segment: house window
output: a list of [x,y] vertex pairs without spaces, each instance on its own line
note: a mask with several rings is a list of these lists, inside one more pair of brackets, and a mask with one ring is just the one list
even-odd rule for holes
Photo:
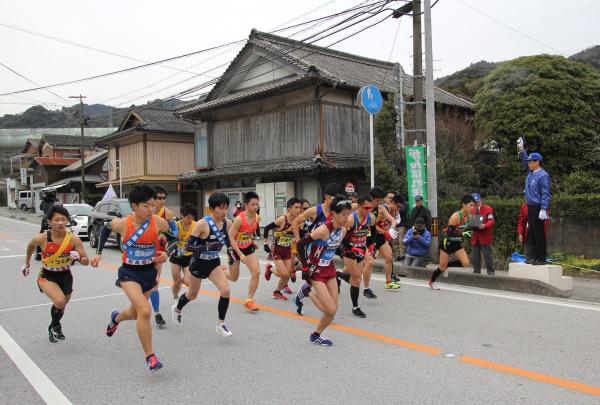
[[208,168],[208,149],[207,124],[203,123],[196,126],[195,134],[194,138],[195,156],[195,160],[194,164],[196,168]]

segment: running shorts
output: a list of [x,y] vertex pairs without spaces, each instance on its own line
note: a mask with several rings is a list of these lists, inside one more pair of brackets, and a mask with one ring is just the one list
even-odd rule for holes
[[210,260],[193,257],[194,258],[190,261],[189,268],[190,273],[195,277],[201,279],[207,279],[211,273],[214,269],[219,267],[221,263],[219,257]]
[[43,269],[39,273],[37,281],[40,292],[43,292],[41,288],[40,289],[40,284],[46,282],[53,282],[59,286],[64,295],[68,295],[72,293],[73,289],[72,287],[73,283],[73,279],[71,271],[50,271]]
[[310,272],[310,279],[314,281],[318,281],[326,283],[328,280],[337,278],[337,274],[335,266],[332,261],[329,265],[321,267],[322,266],[318,266]]
[[121,287],[121,282],[134,282],[140,285],[143,293],[151,290],[157,285],[157,270],[155,264],[151,264],[135,266],[123,263],[118,272],[118,278],[115,284],[116,286]]
[[172,255],[169,260],[170,262],[179,266],[183,268],[189,267],[192,256],[193,255],[189,255],[179,256]]
[[273,246],[272,254],[273,260],[280,260],[284,261],[287,260],[291,260],[292,256],[292,250],[291,246],[285,247],[283,247],[276,245]]
[[[251,244],[251,245],[245,248],[239,250],[246,256],[248,256],[252,254],[256,251],[256,248],[254,244]],[[239,261],[240,259],[235,251],[233,251],[234,260]]]
[[441,238],[439,244],[439,249],[445,252],[449,255],[450,255],[458,251],[463,248],[462,244],[460,241],[456,240],[449,240],[447,236]]

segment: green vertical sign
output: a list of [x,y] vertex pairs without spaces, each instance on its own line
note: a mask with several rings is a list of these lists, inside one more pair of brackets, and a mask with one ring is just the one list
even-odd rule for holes
[[428,199],[427,194],[427,181],[426,158],[426,147],[421,145],[422,146],[408,146],[405,148],[406,154],[408,194],[409,202],[411,208],[415,206],[415,197],[419,195],[423,197],[425,206],[427,206]]

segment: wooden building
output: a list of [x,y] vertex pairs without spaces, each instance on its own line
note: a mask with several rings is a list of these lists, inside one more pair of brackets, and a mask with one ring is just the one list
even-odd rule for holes
[[139,108],[126,115],[122,121],[117,131],[98,140],[97,145],[108,149],[109,168],[107,181],[98,184],[98,187],[106,188],[110,183],[119,195],[119,187],[122,183],[124,197],[133,185],[140,183],[145,183],[153,185],[161,185],[167,189],[169,193],[167,205],[178,213],[180,205],[185,202],[197,203],[198,197],[196,192],[179,193],[177,176],[181,173],[191,170],[194,166],[194,125],[174,116],[173,111],[159,108]]
[[[246,44],[205,99],[182,106],[175,114],[196,123],[194,164],[195,170],[182,174],[180,178],[186,189],[202,190],[205,204],[211,192],[220,191],[229,194],[232,206],[246,190],[256,190],[261,196],[261,211],[267,222],[284,210],[285,200],[293,195],[307,199],[313,203],[320,201],[321,190],[325,184],[336,181],[342,185],[351,180],[363,192],[368,188],[365,169],[368,165],[369,141],[369,116],[357,105],[356,96],[359,88],[370,83],[377,84],[385,95],[394,91],[396,87],[392,74],[393,64],[307,44],[286,38],[253,30]],[[473,103],[436,88],[435,98],[438,105],[447,105],[457,109],[471,109]],[[404,92],[406,97],[412,97],[412,80],[405,80]]]

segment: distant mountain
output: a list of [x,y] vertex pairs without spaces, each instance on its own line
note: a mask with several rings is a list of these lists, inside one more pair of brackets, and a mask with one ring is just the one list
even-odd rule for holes
[[435,81],[436,86],[455,94],[472,100],[479,89],[480,89],[483,83],[483,79],[497,67],[502,63],[500,62],[495,62],[479,61],[465,68],[450,75],[440,78]]
[[569,59],[579,61],[590,65],[600,70],[600,44],[592,47],[588,48],[569,57]]
[[[59,110],[48,110],[42,106],[33,106],[19,114],[7,114],[0,118],[0,128],[46,128],[69,127],[75,127],[79,125],[78,111],[80,106],[77,104],[70,107],[64,107]],[[133,106],[126,108],[115,108],[107,105],[99,104],[86,105],[84,107],[84,115],[90,117],[89,126],[97,128],[116,127]],[[154,103],[153,105],[160,108],[173,109],[187,102],[179,100],[170,100],[163,102],[159,100],[148,101],[147,104]]]

